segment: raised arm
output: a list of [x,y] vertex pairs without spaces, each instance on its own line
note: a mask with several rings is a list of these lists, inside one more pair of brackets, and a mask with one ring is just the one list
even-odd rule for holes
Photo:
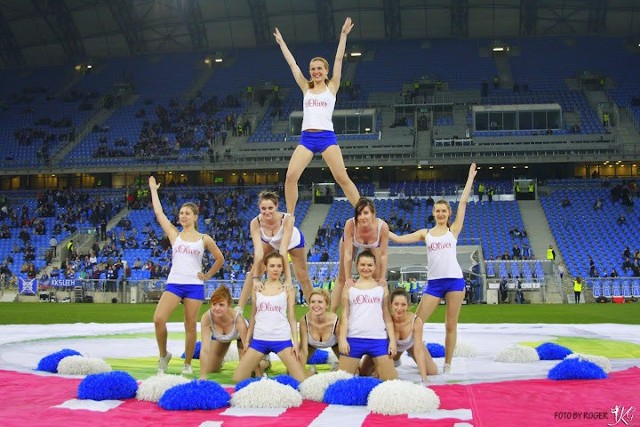
[[395,243],[404,244],[409,244],[419,242],[423,242],[426,237],[428,229],[421,229],[406,235],[399,236],[392,232],[389,232],[389,239]]
[[158,192],[160,185],[156,181],[155,176],[149,176],[149,185],[152,203],[155,214],[158,222],[169,239],[172,244],[175,240],[178,234],[178,230],[176,228],[169,220],[164,213],[159,197]]
[[277,27],[276,28],[273,34],[277,43],[280,47],[283,55],[286,61],[290,67],[294,78],[303,93],[307,90],[309,86],[307,81],[296,62],[292,54],[288,48],[284,40]]
[[354,25],[350,17],[347,17],[341,30],[339,42],[336,54],[334,61],[332,78],[329,83],[329,87],[333,94],[335,95],[339,89],[341,77],[343,61],[346,47],[347,37]]
[[452,233],[457,238],[461,231],[463,226],[466,210],[466,206],[473,187],[473,182],[477,172],[475,163],[472,163],[470,166],[467,180],[461,196],[460,198],[458,207],[456,211],[455,220],[451,226],[450,229]]

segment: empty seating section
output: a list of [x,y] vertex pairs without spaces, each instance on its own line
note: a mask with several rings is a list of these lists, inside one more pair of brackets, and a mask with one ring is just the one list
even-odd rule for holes
[[65,96],[57,93],[71,77],[71,72],[64,67],[49,67],[16,72],[16,70],[5,70],[1,71],[0,103],[3,107],[0,117],[0,139],[4,151],[0,159],[0,166],[10,168],[43,165],[68,141],[69,134],[80,128],[92,113],[91,109],[80,108],[85,100],[83,96]]
[[[612,189],[616,188],[622,180],[592,180],[567,180],[563,186],[562,181],[548,183],[552,190],[551,194],[541,196],[541,203],[553,234],[571,275],[584,277],[588,277],[590,272],[589,257],[594,260],[597,275],[608,274],[615,268],[620,276],[632,276],[631,269],[625,272],[622,266],[624,260],[622,255],[626,247],[630,247],[632,253],[637,249],[640,238],[640,226],[637,221],[640,211],[637,203],[632,206],[625,206],[619,201],[611,202]],[[597,199],[601,199],[604,208],[595,210],[594,205]],[[622,215],[629,220],[619,225],[616,220]],[[570,200],[570,206],[562,207],[563,200]]]

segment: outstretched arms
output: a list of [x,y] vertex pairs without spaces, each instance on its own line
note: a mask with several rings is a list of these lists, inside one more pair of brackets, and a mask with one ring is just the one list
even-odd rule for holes
[[340,85],[342,70],[343,59],[345,55],[347,37],[354,25],[350,17],[347,17],[341,30],[338,47],[334,61],[332,78],[330,79],[329,87],[333,94],[337,93]]
[[290,51],[287,46],[277,26],[273,34],[277,43],[280,47],[283,55],[286,61],[290,67],[294,78],[300,88],[304,93],[308,88],[308,83],[297,64],[295,59]]

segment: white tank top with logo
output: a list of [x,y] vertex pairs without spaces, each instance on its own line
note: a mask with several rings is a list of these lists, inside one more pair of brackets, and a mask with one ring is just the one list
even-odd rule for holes
[[333,131],[332,115],[335,107],[336,98],[327,87],[326,91],[316,94],[312,93],[310,89],[305,92],[303,103],[303,112],[302,131],[309,129],[315,129]]
[[269,296],[264,295],[258,291],[256,295],[256,305],[255,324],[253,334],[254,339],[270,341],[285,341],[291,339],[291,329],[287,315],[287,296],[285,291],[278,294]]
[[353,338],[384,339],[388,337],[383,317],[382,307],[384,295],[384,290],[382,286],[377,286],[371,289],[359,289],[354,286],[349,288],[349,320],[347,336]]
[[427,248],[428,270],[428,279],[453,278],[462,278],[463,274],[460,266],[457,260],[456,249],[457,240],[449,229],[446,233],[441,236],[433,236],[428,232],[425,239],[425,243]]
[[176,284],[202,284],[205,282],[197,277],[197,273],[202,271],[202,261],[204,253],[204,245],[203,234],[199,240],[193,242],[185,241],[178,234],[172,246],[172,264],[170,272],[167,278],[167,283]]

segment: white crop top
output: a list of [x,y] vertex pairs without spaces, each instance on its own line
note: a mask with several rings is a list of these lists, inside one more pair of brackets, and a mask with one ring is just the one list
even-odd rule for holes
[[353,286],[349,288],[349,320],[347,337],[355,338],[384,339],[388,337],[383,317],[382,307],[384,295],[384,289],[380,285],[370,289],[361,290]]
[[273,341],[285,341],[291,339],[291,327],[288,320],[287,313],[287,293],[284,291],[276,295],[266,296],[259,292],[256,295],[256,307],[255,322],[253,338],[260,340]]
[[302,131],[313,129],[333,131],[332,115],[335,107],[336,98],[327,87],[326,91],[316,94],[312,93],[311,90],[307,90],[304,95],[303,106],[303,112]]
[[413,329],[417,316],[415,314],[411,325],[410,332],[408,337],[402,340],[398,338],[396,342],[397,350],[398,353],[403,352],[408,350],[414,346],[414,342]]
[[433,236],[428,232],[425,239],[425,243],[427,248],[428,262],[428,279],[453,278],[463,278],[463,274],[460,266],[457,260],[456,249],[457,240],[449,229],[446,233],[441,236]]
[[194,242],[184,241],[178,234],[172,246],[172,264],[170,272],[167,278],[167,283],[174,284],[202,284],[205,282],[197,277],[197,273],[202,271],[202,262],[204,251],[204,247],[203,234],[198,241]]
[[307,327],[307,334],[308,346],[316,348],[330,348],[337,344],[336,328],[338,323],[338,319],[337,315],[333,327],[332,334],[328,337],[326,341],[318,341],[313,338],[311,334],[310,327],[307,316],[305,313],[304,320]]
[[[240,339],[242,342],[242,339],[236,325],[239,316],[241,316],[241,313],[237,312],[233,320],[233,327],[231,331],[227,334],[223,334],[215,330],[214,325],[214,318],[212,314],[211,310],[209,310],[209,314],[211,322],[210,328],[211,332],[211,339],[223,343],[228,343],[232,341]],[[246,319],[242,319],[246,322],[247,324]]]
[[[278,230],[274,236],[269,236],[265,234],[260,223],[260,216],[256,217],[260,226],[260,235],[263,242],[268,244],[276,250],[279,250],[283,235],[284,229],[284,224],[285,216],[289,215],[288,213],[284,213],[282,219],[280,226]],[[300,245],[301,241],[301,234],[298,228],[294,226],[292,232],[287,250],[292,249]]]
[[361,243],[356,240],[356,226],[355,217],[350,219],[353,223],[353,238],[352,240],[353,246],[359,249],[374,249],[380,247],[380,233],[383,223],[382,219],[377,218],[377,238],[375,242],[371,243]]

